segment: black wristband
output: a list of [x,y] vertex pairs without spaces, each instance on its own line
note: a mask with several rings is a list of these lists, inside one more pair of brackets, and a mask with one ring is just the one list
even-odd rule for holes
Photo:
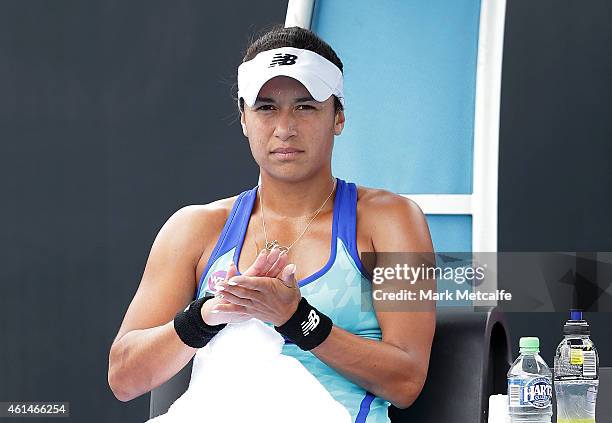
[[174,327],[180,339],[187,345],[194,348],[202,348],[220,331],[227,325],[225,324],[213,325],[209,325],[204,322],[201,315],[201,308],[205,302],[215,297],[211,295],[207,295],[190,303],[184,310],[177,313],[174,319]]
[[331,332],[333,324],[330,318],[309,304],[303,296],[299,303],[296,311],[288,321],[282,325],[275,328],[279,333],[292,340],[300,348],[307,351],[316,347],[324,341],[328,337]]

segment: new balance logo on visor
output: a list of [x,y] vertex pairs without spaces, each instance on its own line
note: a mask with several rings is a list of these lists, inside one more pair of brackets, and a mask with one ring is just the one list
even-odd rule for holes
[[273,59],[269,66],[269,67],[273,67],[276,65],[282,66],[283,65],[291,65],[295,64],[298,57],[298,56],[286,53],[285,54],[279,53],[278,53],[273,56]]
[[301,325],[302,331],[304,336],[306,336],[313,330],[317,327],[320,321],[320,316],[316,314],[315,310],[311,310],[308,315],[308,319],[302,322]]

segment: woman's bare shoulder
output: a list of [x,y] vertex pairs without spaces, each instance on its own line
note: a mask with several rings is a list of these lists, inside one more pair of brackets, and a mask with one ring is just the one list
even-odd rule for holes
[[385,248],[392,248],[388,251],[430,251],[432,247],[427,220],[422,210],[416,202],[408,197],[391,192],[387,190],[364,187],[358,187],[357,218],[358,228],[364,231],[369,235],[376,251],[377,246]]
[[390,207],[394,208],[401,207],[419,207],[414,201],[407,197],[381,188],[372,188],[359,185],[357,187],[357,212],[361,211],[367,214],[374,213],[379,214],[383,208]]
[[185,230],[193,234],[198,234],[202,242],[198,245],[206,245],[212,238],[216,238],[224,225],[238,196],[238,195],[230,197],[224,198],[209,203],[188,205],[181,208],[175,214],[183,223]]
[[361,186],[357,186],[357,193],[358,197],[357,208],[357,213],[361,213],[365,215],[370,215],[372,214],[380,216],[380,212],[390,211],[389,208],[394,209],[407,207],[415,210],[420,210],[419,206],[412,200],[407,197],[384,189]]
[[219,199],[209,203],[203,204],[194,204],[185,206],[179,210],[190,215],[194,219],[197,221],[208,218],[212,218],[227,217],[229,214],[238,195],[235,196]]
[[383,189],[358,186],[357,188],[358,198],[356,211],[358,222],[361,221],[362,227],[367,228],[373,231],[378,227],[382,226],[381,223],[401,225],[402,223],[410,225],[417,221],[424,221],[424,215],[421,209],[417,203],[408,197]]

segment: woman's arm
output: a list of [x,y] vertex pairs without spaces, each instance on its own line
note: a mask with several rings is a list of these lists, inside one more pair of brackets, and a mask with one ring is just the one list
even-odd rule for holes
[[[311,351],[321,360],[346,377],[370,392],[389,401],[398,408],[405,408],[411,405],[418,396],[424,384],[427,373],[430,353],[435,327],[435,304],[420,302],[411,309],[407,304],[386,304],[387,307],[395,307],[388,311],[377,310],[378,302],[373,302],[382,335],[382,342],[363,338],[335,326],[327,339]],[[376,252],[420,252],[431,253],[433,249],[426,219],[418,206],[410,200],[387,192],[382,191],[377,193],[377,198],[370,199],[365,213],[376,213],[372,222],[372,241]],[[412,289],[435,289],[435,281],[419,281]],[[377,257],[377,267],[394,267],[396,263],[390,262],[388,256]]]
[[[196,267],[200,259],[208,258],[209,252],[204,256],[201,251],[202,245],[208,246],[205,251],[211,251],[228,214],[222,210],[199,206],[182,209],[173,215],[160,231],[155,241],[139,288],[129,308],[121,328],[110,350],[108,380],[112,391],[119,400],[128,401],[154,389],[172,377],[186,365],[197,350],[184,344],[175,331],[173,321],[175,314],[191,301],[195,290]],[[288,258],[277,249],[271,253],[262,252],[243,274],[245,275],[267,275],[275,278],[285,265]],[[251,317],[238,313],[210,313],[212,307],[228,303],[224,299],[218,297],[205,302],[201,311],[204,322],[210,325],[246,320]],[[236,266],[230,266],[227,278],[236,274]]]
[[[171,216],[161,229],[154,242],[138,289],[127,311],[120,329],[110,349],[108,375],[109,386],[119,400],[128,401],[141,395],[162,384],[182,369],[195,354],[196,349],[184,344],[174,330],[173,320],[176,313],[184,308],[193,298],[196,283],[195,270],[204,248],[209,243],[214,241],[219,225],[223,225],[225,214],[222,209],[208,209],[204,206],[189,206],[181,209]],[[212,300],[204,304],[211,306]]]

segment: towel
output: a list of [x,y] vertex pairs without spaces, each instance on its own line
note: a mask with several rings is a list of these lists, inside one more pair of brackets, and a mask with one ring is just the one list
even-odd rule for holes
[[351,418],[347,409],[334,399],[322,384],[296,359],[282,354],[284,338],[271,327],[256,318],[242,322],[229,324],[204,347],[198,350],[194,358],[191,379],[187,391],[173,403],[166,414],[150,419],[146,423],[184,423],[188,422],[217,423],[244,423],[248,422],[283,423],[289,422],[306,423],[320,422],[333,423],[351,423]]

